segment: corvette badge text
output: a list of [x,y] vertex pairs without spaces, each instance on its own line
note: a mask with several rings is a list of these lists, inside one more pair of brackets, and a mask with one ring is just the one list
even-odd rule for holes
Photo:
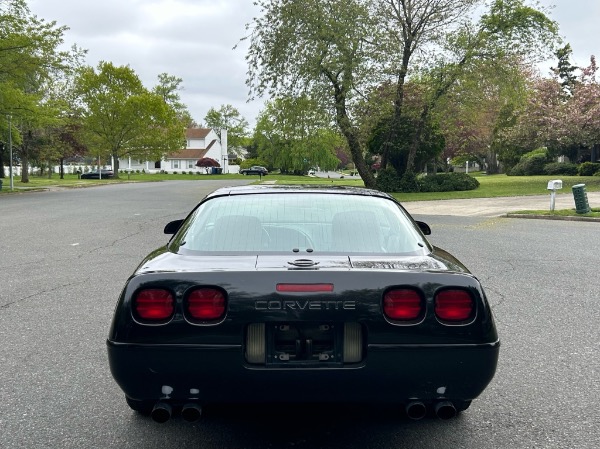
[[306,310],[322,311],[333,310],[356,310],[356,301],[333,301],[305,300],[259,300],[255,302],[255,309],[260,311],[285,310],[295,310],[299,311]]

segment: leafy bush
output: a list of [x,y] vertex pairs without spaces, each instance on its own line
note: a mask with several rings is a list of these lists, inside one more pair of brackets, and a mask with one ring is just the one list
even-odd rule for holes
[[545,174],[544,169],[545,165],[551,162],[547,148],[539,148],[523,155],[518,163],[506,173],[510,176],[526,176],[541,175]]
[[172,174],[176,174],[175,175],[179,173],[177,171],[173,171]]
[[400,191],[400,179],[395,169],[390,165],[385,169],[380,171],[377,177],[376,182],[377,189],[384,192],[396,192]]
[[400,180],[400,192],[410,193],[414,192],[418,192],[420,190],[420,186],[415,173],[411,171],[406,171]]
[[586,162],[579,164],[578,175],[583,176],[593,176],[596,172],[600,171],[600,163]]
[[550,175],[557,175],[574,176],[578,174],[578,168],[577,164],[571,163],[566,163],[554,162],[545,165],[543,169],[545,174]]
[[419,180],[419,187],[421,192],[437,192],[473,190],[479,187],[479,181],[473,177],[463,173],[449,173],[447,174],[440,174],[431,176],[427,176]]

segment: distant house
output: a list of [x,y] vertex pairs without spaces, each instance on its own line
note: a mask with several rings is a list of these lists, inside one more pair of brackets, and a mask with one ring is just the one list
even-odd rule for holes
[[205,128],[188,128],[185,134],[186,142],[186,146],[179,151],[164,156],[161,161],[154,162],[125,159],[120,159],[119,166],[122,169],[141,170],[143,169],[149,172],[163,171],[171,173],[173,172],[190,171],[205,173],[205,169],[195,165],[198,160],[204,157],[210,158],[218,161],[224,173],[237,172],[239,167],[229,167],[227,151],[227,130],[222,130],[222,140],[213,129]]

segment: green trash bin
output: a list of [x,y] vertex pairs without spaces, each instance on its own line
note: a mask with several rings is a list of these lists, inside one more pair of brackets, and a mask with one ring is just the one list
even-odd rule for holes
[[577,184],[572,187],[576,209],[576,213],[581,214],[589,213],[591,210],[589,206],[586,189],[585,188],[585,184]]

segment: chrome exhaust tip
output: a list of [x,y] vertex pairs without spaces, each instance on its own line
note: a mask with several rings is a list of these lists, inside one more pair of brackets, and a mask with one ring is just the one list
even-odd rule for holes
[[164,423],[168,421],[171,417],[172,413],[172,408],[170,405],[163,402],[157,402],[154,406],[151,413],[151,417],[155,422],[160,423]]
[[457,411],[453,403],[448,401],[438,402],[435,406],[435,412],[436,416],[440,419],[445,420],[453,418],[457,415]]
[[189,403],[184,405],[182,409],[181,414],[182,419],[188,422],[192,423],[198,421],[200,418],[202,413],[202,409],[200,405],[193,403]]
[[427,410],[425,404],[419,401],[412,401],[406,405],[405,410],[408,417],[413,420],[418,420],[422,419],[426,416]]

